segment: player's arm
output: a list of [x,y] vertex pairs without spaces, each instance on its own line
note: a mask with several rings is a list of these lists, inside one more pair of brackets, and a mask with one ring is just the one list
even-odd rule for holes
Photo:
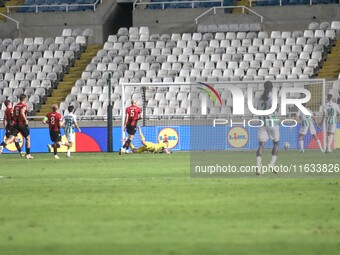
[[63,127],[64,125],[64,121],[62,117],[59,121],[59,127]]
[[28,125],[28,121],[26,117],[25,110],[26,110],[24,106],[23,108],[21,108],[20,114],[23,119],[24,120],[26,125]]
[[125,116],[124,129],[125,131],[126,127],[126,126],[128,122],[129,118],[129,113],[127,108]]
[[81,130],[75,118],[74,123],[75,126],[78,130],[78,132],[81,132]]
[[141,128],[139,128],[139,132],[140,138],[142,142],[143,145],[145,145],[145,141],[146,143],[145,138],[141,130]]
[[3,120],[4,129],[7,125],[7,121],[6,114]]
[[143,118],[143,113],[144,112],[140,111],[138,117],[139,120]]
[[321,128],[318,122],[317,121],[317,120],[314,114],[310,117],[312,117],[312,119],[319,129],[320,128]]

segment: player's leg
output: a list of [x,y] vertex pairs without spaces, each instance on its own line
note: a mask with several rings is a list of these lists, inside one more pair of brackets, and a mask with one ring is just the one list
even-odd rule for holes
[[128,125],[126,127],[126,132],[128,133],[128,137],[125,141],[120,149],[119,154],[119,155],[123,155],[121,154],[128,152],[131,141],[131,135],[134,135],[136,131],[136,127],[134,130],[132,126]]
[[308,130],[308,127],[306,126],[302,126],[299,133],[299,139],[298,139],[300,151],[298,152],[303,153],[304,153],[304,143],[303,138],[306,134]]
[[299,140],[298,138],[300,151],[302,153],[304,153],[304,141],[303,140],[304,134],[301,134],[300,132],[299,136]]
[[264,142],[259,142],[259,144],[258,148],[256,152],[256,163],[257,167],[256,174],[259,175],[261,174],[261,170],[262,156],[264,148]]
[[263,126],[258,128],[258,138],[259,144],[258,148],[256,152],[256,161],[257,169],[256,174],[259,175],[261,174],[262,158],[262,156],[264,148],[264,144],[268,141],[269,137],[267,132],[266,127]]
[[26,143],[25,145],[26,153],[26,158],[29,159],[33,159],[33,156],[31,156],[30,151],[31,144],[30,135],[30,131],[28,127],[29,126],[24,126],[26,127],[21,127],[20,130],[21,133],[25,139]]
[[0,154],[2,154],[3,149],[7,147],[6,146],[14,141],[15,137],[12,135],[0,144]]
[[136,153],[142,153],[146,151],[146,146],[144,145],[142,146],[138,148],[137,147]]
[[275,173],[277,173],[277,171],[275,171],[275,165],[277,158],[279,145],[279,141],[273,141],[272,156],[270,164],[271,169],[272,167],[272,172]]
[[26,147],[25,145],[26,151],[26,158],[29,159],[33,159],[33,157],[30,153],[30,146],[31,144],[30,135],[29,135],[25,137],[26,141]]
[[331,125],[327,125],[327,140],[326,153],[328,152],[332,152],[331,146],[333,142],[334,135],[336,127],[336,125],[334,124],[329,124]]
[[132,140],[133,140],[134,136],[133,134],[130,134],[129,133],[128,138],[125,142],[123,146],[124,151],[125,150],[124,152],[127,153],[129,152],[130,145]]
[[331,145],[333,141],[333,139],[334,133],[330,132],[327,132],[327,140],[326,153],[331,152],[332,152]]
[[277,173],[274,169],[277,158],[278,153],[279,141],[280,136],[279,133],[279,126],[274,126],[276,127],[270,127],[269,130],[270,139],[273,141],[272,156],[271,160],[270,165],[274,173]]
[[23,154],[20,146],[18,137],[15,137],[14,140],[15,145],[17,150],[21,156],[24,156],[24,154]]
[[71,141],[72,142],[68,141],[67,152],[67,157],[71,157],[71,149],[73,145],[73,142]]
[[309,131],[310,129],[310,132],[313,137],[316,141],[316,144],[317,142],[319,148],[321,152],[324,152],[323,146],[322,145],[316,134],[316,131],[314,125],[311,125]]

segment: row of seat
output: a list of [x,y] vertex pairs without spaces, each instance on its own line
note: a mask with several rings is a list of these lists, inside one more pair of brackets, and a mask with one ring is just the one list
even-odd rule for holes
[[[238,81],[274,79],[280,80],[293,79],[307,79],[314,76],[317,72],[332,45],[331,41],[335,32],[331,36],[331,30],[311,29],[303,31],[289,32],[238,32],[192,33],[165,35],[152,35],[148,33],[140,34],[141,29],[121,29],[120,34],[109,36],[108,40],[86,68],[65,101],[65,105],[77,102],[83,111],[94,110],[98,114],[99,110],[108,99],[108,72],[112,73],[112,99],[115,103],[114,109],[120,111],[121,90],[119,84],[131,82],[141,83],[150,82],[159,82],[212,81]],[[149,104],[146,106],[153,112],[172,112],[170,101],[165,102],[167,91],[147,94]],[[133,98],[141,102],[141,93],[137,91],[125,91],[125,99]],[[176,92],[174,96],[178,102],[188,100],[189,93]],[[179,101],[178,95],[184,96]],[[154,99],[156,104],[152,105]]]
[[[0,41],[0,49],[5,47],[6,50],[1,52],[0,65],[0,98],[2,102],[7,98],[13,102],[17,102],[18,97],[23,93],[27,95],[31,110],[35,111],[39,109],[41,104],[45,102],[47,96],[51,95],[52,90],[56,88],[60,80],[62,80],[64,75],[73,64],[75,59],[79,57],[80,53],[86,45],[87,36],[83,35],[74,35],[71,29],[64,37],[48,38],[44,39],[40,37],[20,39],[20,38],[11,39],[7,38]],[[58,50],[61,45],[70,46],[64,50]],[[85,30],[78,31],[76,34],[83,33]],[[77,38],[81,38],[85,41],[77,41]],[[50,48],[55,45],[57,48]]]

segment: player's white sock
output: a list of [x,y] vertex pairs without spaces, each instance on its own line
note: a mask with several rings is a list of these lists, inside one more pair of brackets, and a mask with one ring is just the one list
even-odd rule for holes
[[61,142],[62,145],[65,145],[65,142]]
[[67,149],[67,156],[70,157],[71,153],[70,149]]
[[333,141],[333,134],[332,134],[328,136],[328,142],[327,147],[330,152],[331,149],[331,145]]
[[302,140],[299,141],[300,150],[303,151],[304,149],[304,141]]
[[257,156],[256,159],[256,165],[260,168],[261,167],[262,157],[261,156]]
[[317,144],[318,144],[319,148],[322,152],[324,151],[321,144],[320,140],[316,140]]
[[275,165],[275,163],[277,159],[277,155],[272,155],[272,156],[270,164],[273,168]]
[[257,172],[256,174],[259,175],[261,174],[261,163],[262,159],[261,156],[257,156],[256,158]]

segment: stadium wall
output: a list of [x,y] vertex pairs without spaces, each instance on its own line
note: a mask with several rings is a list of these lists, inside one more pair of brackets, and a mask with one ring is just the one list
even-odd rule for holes
[[[284,6],[252,7],[253,10],[264,17],[263,25],[265,30],[269,31],[276,30],[286,31],[303,30],[307,28],[309,23],[316,21],[318,22],[340,20],[340,11],[339,4],[319,4],[317,5],[304,5]],[[175,33],[192,32],[196,31],[197,26],[194,19],[209,9],[204,8],[196,9],[181,9],[150,10],[139,7],[133,13],[133,26],[149,26],[152,33]],[[199,19],[199,24],[223,24],[260,22],[260,18],[252,14],[232,14],[226,13],[222,10],[217,10],[216,15],[209,14]]]
[[[80,28],[82,29],[89,28],[93,29],[94,36],[89,38],[89,44],[103,44],[109,35],[114,33],[121,26],[131,25],[132,17],[127,16],[124,6],[126,4],[117,4],[117,1],[105,0],[98,7],[95,12],[91,11],[71,12],[52,12],[30,13],[13,13],[9,14],[11,17],[20,22],[20,29],[17,35],[9,33],[10,29],[0,30],[0,38],[29,37],[54,37],[61,35],[63,28]],[[10,22],[5,22],[6,26],[10,26]],[[121,16],[124,15],[125,19]]]
[[[215,127],[204,125],[196,125],[192,126],[186,125],[174,125],[170,126],[152,126],[142,127],[143,133],[147,141],[156,143],[161,142],[165,139],[169,139],[169,147],[174,151],[205,150],[254,150],[258,147],[257,132],[257,128],[245,127],[233,127],[225,126]],[[81,125],[82,133],[75,133],[75,144],[72,148],[73,152],[107,152],[107,130],[105,126],[95,126],[93,124],[89,127]],[[47,152],[46,145],[51,143],[48,128],[44,127],[35,127],[31,129],[31,152],[36,153]],[[292,149],[298,149],[298,127],[291,131],[289,128],[280,127],[280,148],[283,149],[283,142],[289,142]],[[121,145],[121,127],[115,126],[113,129],[113,151],[118,152]],[[305,148],[314,149],[318,148],[316,143],[309,133],[305,138]],[[336,148],[340,148],[340,125],[338,123],[336,133]],[[4,153],[14,153],[16,149],[13,143],[4,150]],[[133,143],[136,148],[142,145],[138,134],[134,138]],[[25,146],[23,137],[19,133],[19,142],[22,147]],[[0,129],[0,137],[4,138],[4,129]],[[66,152],[66,147],[63,146],[59,152]],[[321,140],[322,132],[319,130],[318,135]],[[269,141],[265,147],[270,148],[271,144]],[[220,131],[216,132],[217,127]],[[66,140],[63,135],[63,140]]]

